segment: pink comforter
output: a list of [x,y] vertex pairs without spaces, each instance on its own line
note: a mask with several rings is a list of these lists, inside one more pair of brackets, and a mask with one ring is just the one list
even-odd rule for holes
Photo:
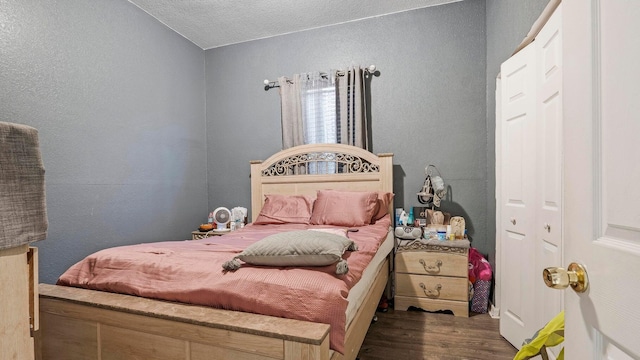
[[349,291],[360,279],[364,270],[386,237],[390,224],[389,215],[374,224],[358,228],[359,232],[350,232],[349,236],[360,248],[355,252],[345,252],[344,257],[348,261],[349,271],[344,275],[335,275],[335,264],[324,267],[262,267],[245,264],[236,272],[224,272],[221,264],[231,259],[249,245],[269,235],[283,231],[299,230],[313,227],[326,228],[331,226],[310,226],[298,224],[274,225],[249,225],[242,229],[225,235],[190,241],[175,241],[141,244],[107,249],[94,253],[71,267],[59,279],[57,284],[180,302],[329,324],[331,325],[330,342],[332,349],[343,354],[346,319],[347,298]]

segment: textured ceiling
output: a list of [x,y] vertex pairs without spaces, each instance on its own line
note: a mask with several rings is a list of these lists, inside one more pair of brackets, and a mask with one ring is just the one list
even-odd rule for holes
[[200,47],[206,49],[310,29],[420,8],[453,2],[462,0],[290,0],[136,0],[128,0]]

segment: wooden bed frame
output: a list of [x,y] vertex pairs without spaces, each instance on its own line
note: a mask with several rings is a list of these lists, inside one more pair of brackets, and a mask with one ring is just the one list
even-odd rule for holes
[[[205,359],[290,359],[355,359],[388,281],[390,261],[388,257],[376,275],[375,280],[346,331],[344,356],[329,349],[329,325],[317,323],[149,299],[132,296],[46,284],[40,284],[40,329],[35,335],[36,359],[172,359],[196,360]],[[265,194],[314,194],[319,189],[344,189],[360,191],[393,191],[392,154],[375,155],[359,148],[336,144],[317,144],[294,147],[277,153],[265,161],[251,161],[252,220],[256,218],[263,204]],[[318,163],[322,169],[327,164],[339,173],[312,175]],[[393,213],[391,204],[388,210]]]

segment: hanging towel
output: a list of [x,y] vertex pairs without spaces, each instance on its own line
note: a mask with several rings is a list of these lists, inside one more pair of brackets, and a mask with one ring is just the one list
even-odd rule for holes
[[48,223],[46,211],[45,198],[44,168],[41,157],[37,130],[28,126],[3,122],[0,122],[0,250],[18,246],[45,239],[47,234]]

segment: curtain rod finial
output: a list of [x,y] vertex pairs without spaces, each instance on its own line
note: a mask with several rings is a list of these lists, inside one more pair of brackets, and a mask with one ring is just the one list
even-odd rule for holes
[[376,67],[376,66],[372,64],[372,66],[371,64],[368,68],[369,72],[373,73],[374,71],[375,73]]
[[270,81],[267,79],[266,79],[263,81],[264,85],[269,85]]

